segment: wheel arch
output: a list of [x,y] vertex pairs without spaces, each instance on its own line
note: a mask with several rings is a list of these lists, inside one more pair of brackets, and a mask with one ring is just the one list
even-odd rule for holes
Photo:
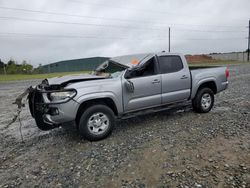
[[208,81],[203,83],[198,87],[197,91],[198,91],[203,88],[210,88],[213,92],[215,95],[217,92],[217,87],[215,81]]
[[193,90],[192,95],[192,99],[194,98],[199,90],[203,88],[209,88],[214,92],[212,93],[216,94],[218,90],[216,83],[216,81],[212,79],[208,80],[206,80],[200,81],[197,85],[197,87]]
[[77,111],[76,118],[76,124],[77,126],[80,120],[80,118],[85,109],[86,109],[91,106],[98,104],[102,104],[107,106],[113,111],[116,116],[118,116],[118,110],[116,104],[112,98],[108,97],[104,97],[100,98],[96,98],[83,101],[80,105]]

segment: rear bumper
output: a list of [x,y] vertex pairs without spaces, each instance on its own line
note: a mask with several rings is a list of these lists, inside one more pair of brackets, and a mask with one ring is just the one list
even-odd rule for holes
[[227,80],[226,82],[222,82],[222,90],[224,90],[228,88],[229,82]]
[[31,92],[30,92],[28,97],[29,101],[29,106],[31,114],[35,120],[38,127],[42,130],[49,130],[60,126],[68,122],[76,121],[75,120],[75,116],[76,118],[77,111],[79,104],[73,100],[72,99],[64,103],[56,103],[58,104],[49,103],[45,102],[46,100],[44,96],[47,94],[46,91],[41,91],[37,89],[35,89]]

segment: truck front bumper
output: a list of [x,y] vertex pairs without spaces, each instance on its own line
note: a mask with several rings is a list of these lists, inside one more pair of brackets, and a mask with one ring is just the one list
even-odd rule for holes
[[49,130],[63,125],[69,122],[75,121],[76,116],[79,105],[77,102],[72,99],[68,100],[67,102],[57,103],[51,103],[46,99],[46,95],[50,92],[53,92],[51,91],[41,91],[37,89],[35,89],[30,92],[28,96],[30,113],[35,120],[37,125],[39,129],[44,130]]

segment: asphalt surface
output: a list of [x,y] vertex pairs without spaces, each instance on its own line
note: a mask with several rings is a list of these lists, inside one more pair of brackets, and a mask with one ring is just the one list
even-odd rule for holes
[[23,81],[4,83],[0,83],[0,187],[135,187],[231,187],[250,187],[250,64],[245,65],[234,65],[229,67],[230,73],[230,85],[228,90],[216,96],[215,106],[209,114],[196,114],[190,107],[182,108],[173,112],[166,111],[155,114],[138,117],[118,122],[113,134],[107,139],[97,142],[89,142],[80,137],[74,130],[65,130],[60,128],[45,132],[38,130],[33,119],[30,115],[27,106],[23,110],[21,115],[23,143],[21,139],[19,122],[15,123],[8,128],[3,128],[12,119],[15,107],[12,103],[16,96],[28,86],[38,84],[40,80],[30,81]]

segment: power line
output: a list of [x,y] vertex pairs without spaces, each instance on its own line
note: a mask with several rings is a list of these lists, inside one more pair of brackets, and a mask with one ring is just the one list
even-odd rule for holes
[[[140,27],[126,26],[120,25],[102,24],[87,23],[73,22],[55,21],[44,20],[38,19],[26,18],[12,17],[0,16],[0,19],[13,20],[25,21],[32,22],[46,23],[59,24],[75,25],[84,26],[101,27],[108,27],[126,29],[139,29],[156,30],[161,30],[165,28],[160,28],[144,27]],[[218,33],[225,32],[247,32],[245,31],[239,31],[233,30],[235,31],[225,30],[201,30],[187,29],[183,29],[175,28],[175,30],[183,30],[197,32],[220,32]]]
[[200,41],[198,40],[202,41],[217,40],[246,40],[246,38],[242,37],[243,38],[238,37],[240,38],[185,38],[187,39],[183,38],[178,38],[181,40],[189,40]]
[[236,28],[240,27],[243,28],[246,26],[238,26],[220,25],[208,25],[190,24],[174,23],[158,22],[143,20],[144,21],[138,20],[127,19],[115,18],[109,18],[103,17],[89,16],[74,14],[70,14],[58,12],[45,11],[28,9],[18,8],[6,7],[0,6],[0,9],[10,10],[17,11],[21,11],[25,12],[36,13],[52,15],[64,16],[75,17],[93,19],[98,19],[115,21],[130,22],[138,23],[143,24],[149,24],[149,23],[153,24],[169,26],[169,25],[174,26],[192,26],[197,27],[195,26],[208,27],[223,27],[232,28]]
[[110,20],[115,21],[113,20],[117,21],[132,22],[139,23],[143,23],[142,21],[136,20],[127,19],[111,18],[99,17],[91,16],[87,16],[75,14],[71,14],[55,12],[45,11],[36,10],[26,9],[18,8],[4,7],[0,6],[0,9],[10,10],[19,11],[35,13],[45,14],[54,15],[62,16],[77,17],[81,18],[96,19]]
[[247,32],[247,30],[242,31],[244,30],[206,30],[192,29],[178,28],[173,28],[177,31],[185,31],[200,32],[213,32],[224,33],[228,33],[243,32]]
[[131,10],[138,11],[146,13],[147,13],[151,12],[149,13],[165,14],[180,15],[185,16],[189,16],[193,17],[196,15],[189,15],[178,13],[171,12],[167,11],[163,11],[148,9],[140,9],[132,7],[127,7],[115,6],[110,4],[96,3],[85,2],[77,0],[70,0],[71,3],[80,3],[86,5],[90,5],[101,6],[105,7],[118,9]]
[[102,24],[84,23],[77,22],[73,22],[55,21],[44,20],[38,19],[26,18],[12,17],[0,16],[0,19],[13,20],[25,21],[34,22],[46,23],[61,24],[73,25],[88,26],[105,27],[119,28],[126,29],[141,29],[158,30],[162,30],[159,28],[145,27],[141,28],[143,27],[124,26],[120,25]]
[[[176,13],[176,12],[163,11],[159,10],[146,9],[142,9],[131,7],[115,6],[112,4],[96,3],[89,2],[78,0],[69,0],[66,2],[76,3],[80,3],[86,5],[102,6],[105,7],[119,9],[130,10],[139,11],[145,13],[150,13],[148,12],[159,14],[169,14],[188,17],[197,17],[197,15],[188,14],[187,16],[187,14],[183,14],[180,12]],[[240,20],[244,20],[242,19],[237,19]],[[201,16],[200,14],[199,16]],[[229,27],[231,27],[230,25]]]
[[[167,38],[159,37],[155,37],[140,38],[118,37],[96,36],[90,36],[72,35],[54,35],[42,34],[24,33],[3,32],[0,32],[0,35],[9,36],[14,36],[21,37],[19,36],[29,37],[33,37],[50,38],[74,38],[79,39],[77,38],[101,39],[121,39],[138,40],[162,40]],[[242,39],[246,40],[248,38],[186,38],[172,37],[170,38],[175,38],[181,40],[244,40]]]
[[29,37],[33,37],[50,38],[73,38],[77,39],[81,38],[90,39],[119,39],[124,40],[122,39],[139,40],[162,40],[165,38],[156,37],[152,37],[142,38],[138,38],[120,37],[116,37],[110,36],[112,37],[106,36],[90,36],[72,35],[54,35],[42,34],[24,33],[5,32],[0,32],[0,35],[9,36],[14,36],[21,37],[19,36]]

